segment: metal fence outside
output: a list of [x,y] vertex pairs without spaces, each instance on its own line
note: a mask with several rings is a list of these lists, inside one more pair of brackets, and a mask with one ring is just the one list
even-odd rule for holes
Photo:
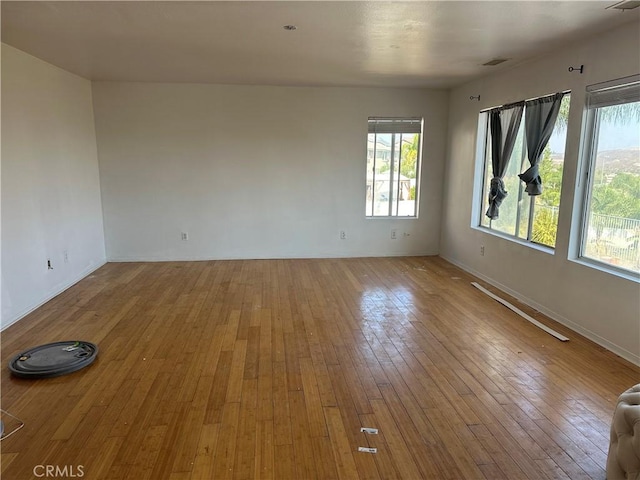
[[640,232],[640,220],[601,214],[590,213],[584,256],[640,273],[640,250],[639,246]]

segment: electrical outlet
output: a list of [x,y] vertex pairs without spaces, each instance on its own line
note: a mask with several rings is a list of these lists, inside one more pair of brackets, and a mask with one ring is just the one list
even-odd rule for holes
[[187,232],[182,232],[181,234],[181,238],[183,241],[187,241],[189,240],[189,236]]
[[64,263],[69,263],[69,259],[68,252],[69,251],[65,250],[63,252],[63,257]]
[[481,245],[480,248],[480,255],[483,256],[485,255],[485,249],[484,245]]
[[346,232],[343,230],[341,230],[340,233],[340,239],[344,240],[345,238],[346,240]]
[[392,231],[391,229],[391,239],[396,239],[397,237],[397,232],[394,228]]

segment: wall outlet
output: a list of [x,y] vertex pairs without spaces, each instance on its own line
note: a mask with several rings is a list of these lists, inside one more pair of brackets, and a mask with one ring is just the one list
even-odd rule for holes
[[187,232],[182,232],[181,235],[181,240],[186,241],[188,241],[189,240],[189,236]]
[[69,263],[69,259],[68,252],[69,251],[65,250],[63,252],[63,259],[64,263]]
[[341,230],[340,233],[340,239],[344,240],[345,238],[346,240],[346,232],[343,230]]
[[480,248],[480,255],[483,256],[485,255],[485,249],[484,245],[481,245]]
[[392,231],[391,229],[391,239],[396,239],[397,237],[397,230],[393,229]]

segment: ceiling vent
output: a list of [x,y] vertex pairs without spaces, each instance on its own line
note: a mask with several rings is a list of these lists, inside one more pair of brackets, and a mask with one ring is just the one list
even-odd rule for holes
[[605,8],[608,9],[627,10],[631,10],[640,7],[640,1],[636,0],[624,0],[622,1],[614,4],[607,7]]
[[498,65],[507,61],[509,59],[505,59],[495,58],[497,59],[493,59],[483,64],[483,66],[494,66]]

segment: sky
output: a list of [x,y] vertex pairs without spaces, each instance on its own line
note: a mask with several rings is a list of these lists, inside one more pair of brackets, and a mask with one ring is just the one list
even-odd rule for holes
[[[610,122],[603,122],[600,128],[600,132],[598,150],[601,151],[630,148],[640,148],[640,120],[624,125],[614,124]],[[556,129],[549,142],[552,153],[563,153],[565,148],[566,134],[566,130]]]

